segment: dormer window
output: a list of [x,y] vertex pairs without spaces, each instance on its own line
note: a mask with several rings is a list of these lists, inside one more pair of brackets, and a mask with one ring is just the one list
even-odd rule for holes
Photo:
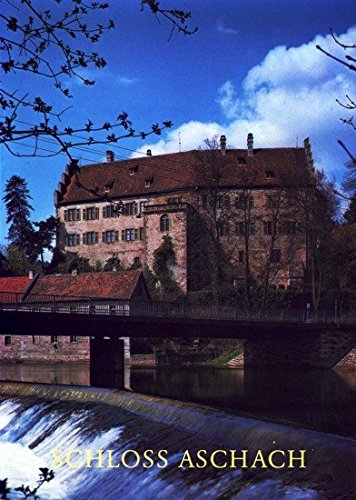
[[271,170],[267,170],[266,169],[265,174],[266,179],[271,179],[275,177],[275,175],[273,171]]
[[241,165],[246,165],[247,163],[245,158],[239,157],[238,160],[238,164]]
[[113,185],[113,181],[109,182],[104,185],[104,192],[106,193],[110,192],[111,188],[112,190]]
[[130,168],[129,171],[129,175],[131,175],[131,176],[138,172],[139,168],[139,165],[137,165],[135,166]]
[[149,177],[151,178],[146,178],[145,181],[145,187],[148,187],[152,185],[154,180],[154,177]]

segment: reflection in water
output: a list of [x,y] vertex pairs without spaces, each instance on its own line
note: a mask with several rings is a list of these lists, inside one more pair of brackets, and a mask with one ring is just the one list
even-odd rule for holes
[[349,436],[356,436],[356,401],[355,392],[351,389],[355,374],[351,372],[343,372],[341,377],[335,370],[276,371],[272,370],[235,370],[190,368],[192,369],[165,369],[133,370],[131,374],[131,386],[133,390],[188,401],[193,401],[238,412],[245,412],[255,415],[259,418],[284,420],[323,431]]
[[7,381],[33,382],[53,384],[80,385],[90,385],[89,376],[89,367],[88,363],[66,364],[25,363],[21,364],[0,364],[0,380]]
[[[241,370],[202,368],[151,368],[149,369],[126,369],[125,374],[125,386],[133,391],[200,403],[238,413],[247,413],[263,419],[284,420],[323,431],[348,436],[356,436],[355,394],[356,372],[329,370],[290,370],[286,371],[262,370]],[[58,384],[89,385],[89,364],[65,365],[23,365],[0,365],[0,379]]]

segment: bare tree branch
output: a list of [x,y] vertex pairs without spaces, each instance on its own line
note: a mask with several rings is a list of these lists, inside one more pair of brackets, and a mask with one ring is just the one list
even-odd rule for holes
[[[85,77],[81,72],[89,67],[101,69],[107,65],[106,60],[96,52],[78,49],[79,43],[93,44],[98,42],[107,31],[113,29],[115,25],[112,20],[102,23],[92,24],[90,13],[106,10],[110,5],[106,2],[86,2],[82,0],[56,0],[57,4],[63,5],[63,9],[54,8],[46,10],[37,8],[35,0],[13,0],[7,4],[12,8],[12,13],[0,13],[0,24],[3,34],[0,38],[1,61],[0,66],[5,76],[21,72],[52,80],[55,88],[66,98],[73,97],[66,85],[67,77],[76,77],[85,85],[94,85],[95,81]],[[65,106],[62,110],[58,110],[40,96],[30,96],[28,92],[4,87],[0,89],[0,105],[4,113],[0,120],[0,143],[14,156],[55,156],[65,152],[70,160],[74,158],[70,151],[78,146],[106,145],[126,138],[139,137],[143,139],[152,134],[159,135],[173,124],[169,121],[154,124],[146,131],[136,131],[128,115],[125,111],[118,114],[115,120],[107,121],[103,124],[95,124],[89,118],[85,124],[76,128],[61,125],[62,115],[72,106]],[[158,0],[141,0],[141,10],[146,6],[157,19],[161,18],[172,26],[172,34],[174,30],[186,35],[195,33],[196,29],[190,30],[188,24],[192,13],[176,9],[163,9]],[[40,149],[38,143],[39,139],[47,135],[57,143],[56,150],[44,155],[39,154]],[[27,128],[19,127],[21,111],[33,111],[35,124]],[[32,154],[23,153],[18,147],[24,139],[32,139]],[[73,140],[73,136],[78,133],[87,134],[87,140]],[[115,128],[122,131],[114,133]],[[102,134],[98,139],[97,134]]]
[[[356,71],[356,66],[355,66],[352,64],[348,63],[328,52],[320,46],[316,44],[316,48],[322,52],[329,57],[336,61],[345,66],[349,69],[353,71]],[[352,58],[351,60],[353,60]]]

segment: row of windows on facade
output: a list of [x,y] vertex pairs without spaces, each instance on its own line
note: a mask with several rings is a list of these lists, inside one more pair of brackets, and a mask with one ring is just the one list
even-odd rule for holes
[[[147,206],[147,201],[142,201],[140,202],[131,202],[124,204],[119,203],[115,204],[107,205],[102,208],[102,218],[113,218],[118,217],[121,215],[138,215],[143,213],[145,206]],[[95,207],[87,207],[82,209],[74,208],[64,210],[64,221],[77,221],[81,220],[81,215],[83,220],[98,220],[100,217],[100,212],[99,208],[94,206]],[[167,203],[170,205],[175,205],[182,202],[182,197],[167,198]]]
[[[208,206],[217,208],[226,209],[231,209],[231,200],[230,195],[226,194],[226,195],[209,196],[206,194],[200,196],[200,203],[203,208],[208,208]],[[235,197],[234,204],[236,209],[251,209],[255,207],[254,198],[251,194],[241,194]],[[266,195],[265,208],[274,209],[280,207],[283,200],[280,196],[276,195]]]
[[[8,335],[4,336],[4,345],[7,346],[11,346],[12,344],[12,339],[11,335]],[[77,336],[71,335],[73,336],[69,336],[70,343],[76,343],[79,341],[78,340]],[[58,336],[54,335],[52,335],[51,338],[51,343],[55,344],[58,343]],[[32,344],[36,344],[39,340],[38,337],[37,337],[33,335],[32,338]]]
[[[277,263],[281,262],[281,250],[279,249],[272,249],[270,253],[270,262],[273,263]],[[245,250],[239,250],[238,253],[238,262],[241,263],[246,263],[246,259],[247,255]]]
[[[142,214],[148,201],[142,201],[140,202],[131,202],[123,204],[118,203],[104,206],[102,209],[102,218],[113,218],[122,215],[137,215]],[[64,221],[70,221],[89,220],[97,220],[101,217],[99,207],[93,207],[87,207],[82,209],[78,208],[73,208],[64,210]],[[206,194],[200,196],[200,203],[203,208],[207,208],[208,205],[227,209],[231,208],[231,200],[229,195],[218,195],[215,197],[210,197]],[[241,194],[235,197],[235,208],[239,209],[254,208],[254,199],[252,195]],[[281,200],[279,196],[273,195],[266,195],[266,208],[279,208]],[[167,198],[167,204],[178,204],[182,202],[182,197]]]
[[[107,205],[102,208],[102,218],[112,218],[117,217],[120,215],[138,215],[143,212],[144,208],[147,204],[147,201],[143,201],[139,203],[133,202],[122,204],[119,203],[115,204]],[[73,208],[64,210],[64,221],[94,220],[98,220],[100,217],[100,212],[99,207],[87,207],[82,209],[78,208]]]
[[[143,240],[144,238],[145,232],[143,227],[139,228],[130,228],[121,230],[121,241],[130,241]],[[108,230],[103,232],[101,236],[103,243],[111,244],[120,241],[119,236],[119,231],[115,230]],[[99,232],[91,231],[82,234],[82,243],[88,245],[99,243]],[[75,246],[80,245],[80,234],[74,233],[67,234],[67,246]],[[165,214],[160,217],[160,231],[163,232],[169,231],[170,225],[169,217]]]
[[[280,235],[296,235],[296,225],[295,221],[285,221],[277,227],[276,223],[272,221],[264,221],[264,235],[270,235],[277,234],[277,228]],[[144,228],[129,228],[121,231],[121,241],[135,241],[144,239]],[[235,235],[254,235],[257,231],[254,223],[237,222],[235,225]],[[111,244],[120,241],[119,236],[119,231],[113,230],[102,231],[102,243]],[[90,231],[82,234],[82,243],[88,245],[99,243],[99,232]],[[76,246],[80,245],[80,234],[74,233],[67,234],[67,246]],[[230,222],[224,222],[219,225],[218,230],[219,236],[226,236],[230,235]],[[170,225],[169,219],[167,215],[163,215],[160,220],[160,228],[161,232],[169,231]]]
[[[281,235],[295,235],[297,227],[295,221],[284,221],[277,225],[275,221],[264,221],[263,223],[264,235],[276,235],[277,233]],[[238,222],[235,225],[235,235],[256,235],[256,223]],[[218,232],[219,236],[226,236],[230,235],[230,229],[231,223],[227,221],[221,223],[218,227]]]
[[[130,228],[121,231],[121,241],[130,241],[143,240],[144,236],[144,228]],[[99,243],[99,232],[90,231],[82,234],[82,243],[85,245],[91,245]],[[109,230],[102,233],[102,242],[107,244],[114,243],[119,241],[119,231]],[[75,233],[71,233],[67,235],[67,246],[75,246],[80,245],[80,234]]]

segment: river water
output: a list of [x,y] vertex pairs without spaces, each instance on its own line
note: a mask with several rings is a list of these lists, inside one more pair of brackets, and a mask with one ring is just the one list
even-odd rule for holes
[[[0,379],[44,382],[48,384],[77,384],[72,386],[8,382],[0,384],[0,480],[8,476],[10,487],[36,483],[39,467],[54,468],[55,479],[39,489],[40,498],[69,499],[166,499],[171,496],[178,499],[193,498],[230,499],[352,499],[356,490],[354,475],[356,464],[354,398],[355,372],[301,372],[289,373],[245,372],[237,370],[189,369],[172,370],[134,369],[125,377],[133,392],[85,387],[89,382],[87,365],[49,367],[38,365],[1,365]],[[208,461],[206,466],[199,469],[194,461],[198,450],[206,450],[207,458],[216,450],[235,450],[239,453],[245,448],[250,461],[260,449],[265,457],[273,450],[306,450],[306,468],[252,468],[232,467],[221,452],[216,463],[224,468],[216,468]],[[88,450],[95,456],[99,449],[103,450],[103,467],[86,467],[83,458]],[[76,470],[64,462],[68,450],[79,450],[73,456],[74,465],[82,466]],[[153,464],[144,460],[144,452],[153,449]],[[121,466],[109,468],[108,450],[112,450],[112,464]],[[166,462],[157,456],[158,450],[166,450]],[[193,462],[182,461],[186,449]],[[12,490],[10,498],[24,498]],[[55,460],[53,452],[59,449],[59,458]],[[127,463],[120,462],[127,452]]]
[[[230,412],[304,427],[312,429],[356,438],[356,371],[334,370],[252,370],[200,368],[127,368],[125,373],[126,387],[136,392],[199,403]],[[0,364],[0,380],[90,386],[89,364],[60,364],[50,365],[49,364]]]

